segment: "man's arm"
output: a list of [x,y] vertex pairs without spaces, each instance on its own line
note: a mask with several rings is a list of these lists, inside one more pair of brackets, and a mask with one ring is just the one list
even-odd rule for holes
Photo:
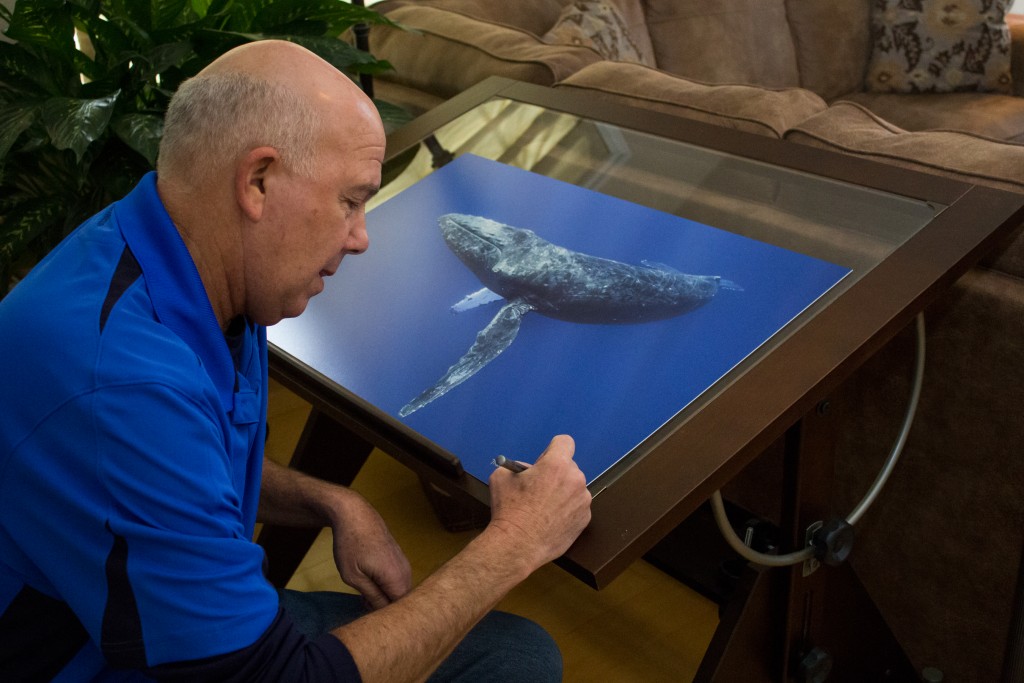
[[258,515],[261,522],[285,526],[317,527],[330,526],[334,534],[335,559],[342,579],[349,585],[357,589],[373,608],[380,608],[406,594],[411,589],[411,569],[407,559],[388,530],[382,518],[360,494],[348,488],[331,484],[279,465],[265,458]]
[[507,592],[541,566],[563,554],[589,522],[591,497],[583,475],[572,459],[574,447],[571,437],[556,437],[534,466],[518,475],[499,467],[491,476],[492,521],[465,549],[402,599],[334,631],[345,644],[358,665],[364,682],[424,680],[444,659],[476,623],[499,602]]

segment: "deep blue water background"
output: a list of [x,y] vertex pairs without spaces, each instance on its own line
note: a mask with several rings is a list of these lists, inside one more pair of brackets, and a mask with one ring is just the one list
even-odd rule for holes
[[[532,462],[555,433],[570,433],[577,442],[577,460],[590,482],[655,431],[848,273],[845,268],[482,158],[466,154],[367,214],[371,248],[361,256],[349,256],[302,316],[275,325],[268,334],[273,343],[459,457],[468,472],[486,482],[497,454]],[[686,273],[721,276],[743,286],[743,291],[721,290],[707,305],[673,319],[630,325],[576,325],[528,313],[513,345],[473,377],[407,418],[398,418],[398,409],[437,381],[469,348],[503,303],[497,302],[456,314],[449,307],[483,286],[443,242],[436,219],[446,213],[474,214],[535,231],[540,237],[566,248],[627,263],[656,262]]]

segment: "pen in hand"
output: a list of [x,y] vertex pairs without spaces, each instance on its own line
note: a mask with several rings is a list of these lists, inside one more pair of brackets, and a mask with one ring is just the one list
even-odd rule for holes
[[515,473],[519,473],[525,471],[526,467],[515,461],[509,459],[502,455],[498,455],[492,462],[496,467],[498,466],[503,467]]

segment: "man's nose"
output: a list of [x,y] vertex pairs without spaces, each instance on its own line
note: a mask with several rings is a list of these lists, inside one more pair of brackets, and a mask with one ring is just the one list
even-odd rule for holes
[[360,254],[366,251],[369,246],[369,241],[368,234],[366,227],[365,215],[361,215],[350,234],[345,247],[347,253],[354,254]]

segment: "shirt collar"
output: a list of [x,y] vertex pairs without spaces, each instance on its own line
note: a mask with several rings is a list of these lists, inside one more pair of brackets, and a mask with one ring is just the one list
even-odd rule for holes
[[217,389],[223,408],[228,411],[232,410],[235,372],[229,349],[193,260],[178,231],[167,213],[157,192],[155,172],[149,172],[127,196],[114,205],[114,212],[122,234],[140,266],[158,319],[185,342],[197,355]]

